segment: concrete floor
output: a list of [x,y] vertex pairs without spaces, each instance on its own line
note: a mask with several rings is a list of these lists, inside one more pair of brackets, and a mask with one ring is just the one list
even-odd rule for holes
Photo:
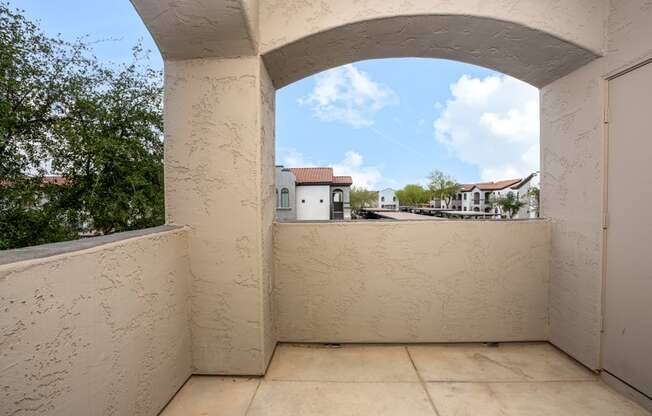
[[163,411],[162,416],[231,416],[350,415],[471,416],[590,415],[629,416],[650,415],[637,405],[608,387],[593,374],[550,345],[529,343],[525,344],[502,344],[498,347],[488,347],[480,344],[393,346],[367,345],[346,345],[341,347],[283,344],[278,346],[265,378],[248,378],[193,376]]

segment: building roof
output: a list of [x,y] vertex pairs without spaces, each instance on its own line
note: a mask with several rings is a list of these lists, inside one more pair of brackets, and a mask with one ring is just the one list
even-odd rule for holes
[[352,177],[350,176],[333,176],[333,183],[335,184],[348,185],[352,185]]
[[533,177],[537,175],[537,173],[532,173],[518,183],[512,186],[511,189],[512,189],[516,190],[521,188],[524,185],[530,181]]
[[501,190],[515,185],[520,183],[523,180],[519,178],[520,179],[511,179],[493,182],[485,182],[470,184],[466,184],[462,185],[461,192],[467,192],[477,187],[479,190],[486,191],[490,191]]
[[296,176],[296,185],[319,185],[317,184],[330,185],[334,184],[341,185],[352,185],[352,176],[333,176],[333,169],[329,167],[312,167],[310,168],[292,168],[288,169]]
[[[42,185],[64,185],[68,183],[67,179],[61,176],[57,175],[49,175],[47,176],[43,176],[41,181]],[[0,187],[10,187],[15,183],[10,180],[0,180]]]

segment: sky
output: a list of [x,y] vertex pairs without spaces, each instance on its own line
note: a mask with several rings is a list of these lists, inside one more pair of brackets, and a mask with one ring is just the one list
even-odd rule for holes
[[[426,184],[429,173],[437,168],[462,183],[519,178],[539,169],[539,94],[536,88],[510,77],[488,69],[459,62],[435,59],[402,58],[363,61],[328,70],[296,82],[277,91],[276,110],[276,163],[290,167],[313,166],[332,166],[337,175],[353,175],[354,185],[373,189],[400,188],[409,183]],[[151,51],[150,66],[162,68],[162,60],[151,37],[128,0],[11,0],[9,5],[23,9],[29,18],[38,21],[41,28],[49,35],[61,34],[67,40],[85,36],[100,61],[117,64],[130,61],[131,47],[140,42]]]

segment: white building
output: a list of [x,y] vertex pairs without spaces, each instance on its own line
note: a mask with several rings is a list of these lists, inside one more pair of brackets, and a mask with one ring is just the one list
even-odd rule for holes
[[530,190],[534,187],[539,187],[539,173],[534,173],[524,178],[512,179],[493,182],[486,182],[463,185],[459,193],[449,202],[436,200],[431,202],[431,206],[438,208],[455,211],[468,211],[492,213],[502,217],[508,215],[499,207],[494,205],[492,201],[497,198],[511,194],[526,203],[517,214],[514,215],[513,219],[532,218],[538,217],[538,208],[536,198],[530,194]]
[[349,176],[334,176],[332,168],[325,167],[317,168],[285,168],[281,166],[276,166],[276,187],[277,203],[276,218],[280,220],[297,220],[301,221],[316,220],[351,220],[350,197],[350,189],[353,179]]
[[390,188],[386,188],[378,192],[378,203],[377,207],[379,208],[392,210],[397,211],[399,210],[400,202],[396,195],[396,191]]

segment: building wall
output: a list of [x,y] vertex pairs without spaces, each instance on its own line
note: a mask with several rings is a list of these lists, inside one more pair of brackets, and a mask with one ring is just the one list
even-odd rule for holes
[[548,289],[550,237],[550,222],[543,220],[508,222],[438,221],[363,223],[275,223],[275,282],[278,334],[280,341],[331,342],[444,342],[548,340]]
[[296,194],[297,220],[330,220],[330,185],[317,185],[305,186],[297,185],[296,190]]
[[[276,177],[275,175],[276,183],[276,189],[278,201],[276,203],[276,219],[283,221],[292,220],[296,220],[297,216],[296,207],[296,176],[289,170],[279,166],[276,166]],[[281,208],[280,205],[281,192],[285,187],[289,192],[289,208]]]
[[[378,205],[380,208],[384,208],[384,205],[394,205],[394,209],[398,211],[400,202],[396,196],[395,190],[390,189],[386,189],[379,191],[378,200]],[[382,198],[384,197],[384,203]]]
[[[187,233],[185,228],[159,232],[76,251],[0,265],[0,415],[45,414],[52,416],[87,415],[156,415],[191,375],[190,280]],[[47,251],[48,245],[24,250]],[[81,246],[93,239],[65,244]]]
[[645,40],[652,39],[652,6],[647,0],[610,0],[608,12],[601,19],[606,28],[606,56],[548,85],[541,90],[541,175],[542,215],[552,220],[551,290],[551,341],[589,367],[600,368],[602,311],[603,199],[604,169],[604,110],[606,106],[605,77],[652,56],[652,43]]

